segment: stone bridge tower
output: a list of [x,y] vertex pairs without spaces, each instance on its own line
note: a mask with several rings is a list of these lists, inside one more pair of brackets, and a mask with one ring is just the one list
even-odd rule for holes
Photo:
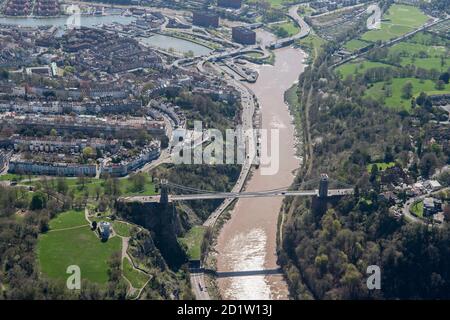
[[328,190],[329,178],[327,174],[321,174],[319,186],[319,198],[324,199],[328,197]]
[[168,204],[168,182],[166,179],[162,179],[160,183],[160,190],[161,188],[160,195],[160,204]]

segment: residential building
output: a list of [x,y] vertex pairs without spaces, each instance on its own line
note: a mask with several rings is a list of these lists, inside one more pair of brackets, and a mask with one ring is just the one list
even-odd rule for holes
[[214,13],[204,12],[199,12],[195,11],[194,13],[193,11],[193,24],[197,26],[206,27],[211,27],[215,28],[219,27],[219,17],[218,15]]
[[252,45],[256,44],[256,34],[254,31],[242,26],[237,26],[239,27],[233,27],[232,30],[232,38],[235,42],[246,45]]

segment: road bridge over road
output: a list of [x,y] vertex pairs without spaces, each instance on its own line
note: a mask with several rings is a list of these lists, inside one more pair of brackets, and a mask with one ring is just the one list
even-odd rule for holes
[[298,13],[300,5],[295,5],[289,9],[287,16],[300,28],[300,32],[290,37],[278,40],[271,43],[268,47],[271,49],[276,49],[284,47],[293,44],[297,40],[301,39],[309,35],[310,31],[310,27]]

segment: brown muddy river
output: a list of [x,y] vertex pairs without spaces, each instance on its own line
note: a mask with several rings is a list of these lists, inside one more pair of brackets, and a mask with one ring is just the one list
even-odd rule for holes
[[[229,276],[217,279],[221,296],[225,299],[288,299],[288,293],[287,286],[282,276],[274,271],[278,268],[276,250],[277,221],[283,198],[248,198],[238,200],[232,213],[232,217],[224,226],[219,236],[216,248],[218,252],[217,261],[218,272],[230,272]],[[256,95],[261,107],[263,129],[270,129],[275,128],[280,130],[279,148],[279,158],[280,164],[278,172],[274,175],[262,175],[260,169],[254,171],[246,186],[246,191],[256,191],[273,189],[290,186],[294,178],[294,171],[300,166],[300,161],[296,156],[294,127],[287,107],[284,101],[284,92],[290,88],[297,80],[304,68],[305,53],[299,49],[289,48],[284,48],[275,51],[276,57],[274,66],[269,65],[257,66],[259,77],[257,83],[248,86]],[[264,36],[264,42],[269,41],[268,35],[259,33],[259,37]]]

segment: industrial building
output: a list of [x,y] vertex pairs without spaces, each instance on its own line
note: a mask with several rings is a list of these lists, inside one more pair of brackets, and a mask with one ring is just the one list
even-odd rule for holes
[[246,45],[252,45],[256,44],[256,33],[253,31],[247,28],[242,26],[237,26],[239,27],[233,27],[232,30],[232,38],[235,42]]

